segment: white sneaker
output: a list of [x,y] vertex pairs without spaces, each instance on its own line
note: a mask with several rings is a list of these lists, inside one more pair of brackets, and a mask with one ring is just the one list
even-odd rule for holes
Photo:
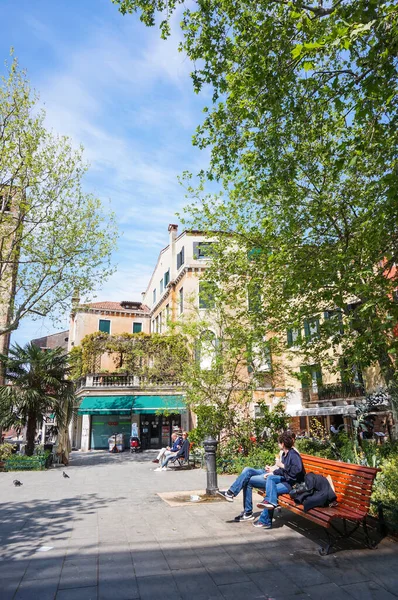
[[162,471],[162,468],[160,467],[156,468],[155,467],[154,471]]
[[167,467],[163,467],[159,470],[163,471],[167,471],[169,469]]

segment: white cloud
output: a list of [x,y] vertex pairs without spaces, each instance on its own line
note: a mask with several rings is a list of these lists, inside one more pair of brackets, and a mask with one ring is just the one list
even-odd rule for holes
[[[91,166],[86,181],[87,189],[104,198],[110,198],[123,234],[115,259],[119,266],[117,271],[96,294],[103,300],[141,299],[140,293],[146,288],[160,251],[168,243],[167,224],[176,221],[175,213],[185,204],[184,192],[176,177],[184,170],[198,170],[204,166],[198,151],[191,148],[191,137],[196,124],[200,121],[200,101],[193,93],[189,74],[191,65],[178,50],[178,37],[165,42],[160,39],[158,30],[147,29],[133,19],[124,19],[117,14],[115,20],[105,23],[94,17],[84,37],[77,38],[73,48],[60,41],[50,27],[36,18],[27,16],[30,32],[47,45],[54,62],[43,63],[33,85],[39,89],[47,114],[47,124],[57,133],[69,135],[76,145],[84,144],[85,156]],[[37,337],[38,325],[27,321],[19,335]],[[46,323],[39,325],[44,336],[52,326]]]

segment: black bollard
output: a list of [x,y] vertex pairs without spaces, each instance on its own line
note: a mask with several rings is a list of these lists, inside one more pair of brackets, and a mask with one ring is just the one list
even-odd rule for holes
[[210,496],[216,496],[218,489],[217,479],[216,460],[216,452],[218,443],[217,439],[209,435],[204,441],[203,445],[205,452],[205,457],[207,473],[207,483],[206,494]]

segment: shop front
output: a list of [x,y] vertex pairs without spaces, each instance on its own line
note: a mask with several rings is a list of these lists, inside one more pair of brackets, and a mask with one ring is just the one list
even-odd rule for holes
[[139,433],[142,449],[157,449],[170,444],[173,428],[188,428],[188,414],[181,395],[169,395],[127,395],[123,396],[87,396],[83,398],[78,410],[78,414],[82,419],[80,447],[84,450],[93,449],[108,449],[108,438],[122,433],[125,450],[129,447],[129,440],[133,429]]
[[117,434],[123,434],[123,444],[125,449],[129,448],[129,441],[131,430],[131,414],[132,396],[86,396],[83,400],[78,410],[79,415],[90,415],[89,430],[89,449],[108,449],[108,439]]
[[153,396],[141,395],[134,397],[132,410],[134,415],[139,416],[139,428],[142,448],[147,449],[151,448],[156,449],[170,445],[173,428],[182,428],[182,417],[181,413],[186,413],[186,409],[184,405],[182,396],[163,396],[159,395]]

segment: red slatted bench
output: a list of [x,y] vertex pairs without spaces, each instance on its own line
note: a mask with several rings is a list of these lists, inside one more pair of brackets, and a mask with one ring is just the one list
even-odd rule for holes
[[[325,528],[328,538],[327,545],[319,549],[320,555],[327,555],[337,540],[343,538],[348,538],[362,525],[367,547],[375,548],[369,537],[366,520],[369,509],[373,483],[377,473],[380,469],[351,464],[302,454],[301,457],[307,474],[311,472],[325,476],[330,475],[333,482],[337,499],[337,507],[314,508],[305,513],[302,505],[297,505],[287,493],[278,497],[279,505]],[[335,525],[335,520],[342,520],[344,531],[340,532]],[[337,535],[331,535],[331,530],[337,531]],[[264,496],[262,489],[257,492]]]

